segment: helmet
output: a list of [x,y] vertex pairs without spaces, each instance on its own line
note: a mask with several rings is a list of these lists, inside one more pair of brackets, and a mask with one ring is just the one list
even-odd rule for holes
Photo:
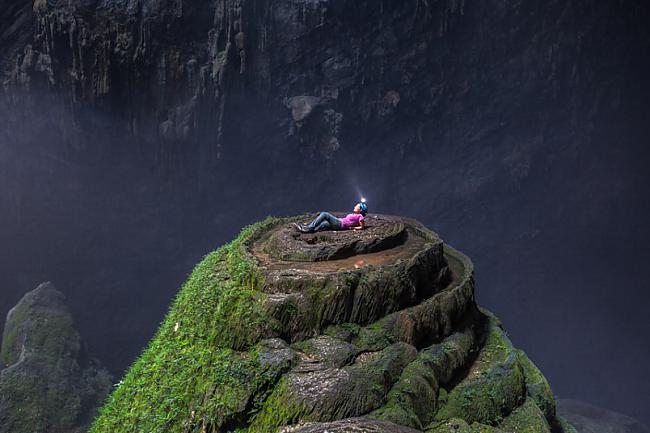
[[365,215],[367,212],[368,207],[366,202],[359,202],[358,205],[359,205],[361,210],[361,214],[365,216]]

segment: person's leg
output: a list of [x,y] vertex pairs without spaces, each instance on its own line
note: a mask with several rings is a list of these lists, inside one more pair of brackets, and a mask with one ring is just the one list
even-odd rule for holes
[[325,216],[325,212],[322,212],[306,226],[308,229],[312,230],[319,224],[324,220]]
[[313,231],[315,232],[323,230],[327,230],[331,229],[331,225],[329,221],[327,220],[323,220],[319,225],[315,227]]
[[326,221],[332,221],[332,218],[337,219],[333,215],[328,212],[321,212],[314,220],[307,225],[308,229],[313,231],[321,222]]
[[341,227],[341,223],[339,218],[334,215],[328,212],[325,216],[326,219],[329,223],[331,229],[340,229]]

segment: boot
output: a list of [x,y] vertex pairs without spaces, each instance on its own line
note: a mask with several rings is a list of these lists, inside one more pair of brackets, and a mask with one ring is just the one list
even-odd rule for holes
[[311,233],[312,231],[307,227],[301,224],[295,223],[293,223],[294,227],[299,231],[302,233]]

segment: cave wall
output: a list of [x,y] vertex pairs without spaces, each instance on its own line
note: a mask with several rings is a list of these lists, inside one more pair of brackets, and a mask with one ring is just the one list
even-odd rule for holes
[[[650,115],[647,107],[650,36],[647,29],[648,5],[640,1],[603,2],[583,0],[535,2],[279,0],[270,1],[216,0],[199,4],[180,1],[56,1],[14,2],[0,0],[2,93],[0,111],[6,126],[0,129],[0,221],[2,296],[0,310],[5,311],[39,280],[52,280],[69,290],[72,307],[95,350],[115,372],[125,367],[148,339],[185,274],[203,253],[234,236],[240,226],[269,214],[281,215],[321,209],[346,209],[362,193],[369,197],[372,210],[414,216],[471,255],[477,264],[478,300],[499,314],[518,342],[548,375],[557,392],[585,398],[641,417],[648,386],[631,374],[649,352],[635,344],[633,335],[649,331],[648,324],[628,317],[641,317],[648,280],[643,265],[648,256],[647,143]],[[587,376],[614,370],[618,372],[596,385]],[[635,348],[620,354],[620,345]],[[603,386],[612,394],[598,395]]]

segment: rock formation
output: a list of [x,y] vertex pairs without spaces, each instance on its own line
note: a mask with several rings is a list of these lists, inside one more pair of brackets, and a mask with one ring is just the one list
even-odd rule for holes
[[[26,269],[43,245],[93,237],[96,241],[58,253],[70,263],[88,262],[69,273],[70,293],[82,293],[89,285],[118,305],[95,313],[108,326],[108,337],[123,350],[106,349],[102,356],[117,372],[139,352],[159,314],[160,303],[143,311],[131,299],[133,293],[162,293],[159,299],[171,296],[168,281],[184,271],[194,252],[240,225],[241,212],[255,202],[255,219],[270,213],[333,205],[358,183],[371,200],[388,212],[415,215],[453,234],[454,242],[481,258],[486,300],[519,326],[520,335],[560,345],[548,323],[541,328],[522,318],[540,311],[548,284],[545,271],[581,255],[596,233],[603,233],[600,248],[586,251],[593,258],[568,267],[560,288],[571,299],[581,299],[583,284],[609,294],[609,287],[634,288],[643,277],[642,250],[649,236],[635,228],[647,226],[646,191],[637,185],[649,185],[647,97],[650,93],[649,22],[650,1],[552,0],[504,1],[253,0],[159,1],[145,0],[0,0],[0,117],[4,123],[0,131],[0,243],[25,245],[2,256],[4,287],[20,287],[17,268]],[[623,321],[613,321],[612,337],[591,346],[572,325],[560,351],[582,350],[590,359],[619,347]],[[603,386],[633,381],[609,356]],[[561,376],[563,370],[539,353],[538,358],[575,389],[589,389],[589,378]],[[641,316],[636,298],[626,291],[617,310]],[[44,252],[39,259],[48,275],[54,275],[61,264]],[[87,318],[87,335],[99,341],[107,335]],[[611,399],[644,410],[629,392]],[[558,314],[568,316],[575,312],[567,303],[554,302]],[[257,175],[249,183],[237,180],[242,167]],[[61,223],[60,239],[49,230],[52,215]],[[583,364],[567,356],[567,371],[581,371]],[[647,356],[622,355],[631,366]],[[600,321],[596,308],[585,310],[589,320]],[[7,298],[0,297],[0,310],[8,310]],[[125,259],[124,245],[137,245]],[[617,270],[609,259],[616,247]],[[308,203],[297,203],[296,197],[311,197]]]
[[586,402],[578,400],[561,398],[557,400],[557,412],[574,426],[579,433],[650,433],[650,429],[634,418],[612,411],[598,407]]
[[9,312],[4,330],[0,359],[2,366],[0,373],[0,433],[85,433],[96,413],[96,409],[104,400],[110,390],[111,377],[94,358],[89,357],[83,341],[73,325],[72,318],[64,302],[64,296],[49,282],[45,282],[24,296],[18,304]]
[[[552,104],[570,87],[573,104],[558,104],[558,113],[546,113],[534,132],[541,134],[547,125],[572,126],[588,136],[601,111],[600,96],[592,91],[597,84],[613,105],[623,100],[624,59],[608,58],[614,70],[601,72],[583,55],[599,48],[603,41],[599,31],[617,32],[624,37],[605,42],[612,52],[623,47],[646,47],[647,35],[642,32],[623,34],[640,23],[648,11],[646,5],[627,1],[619,5],[580,0],[509,5],[459,0],[401,2],[282,0],[263,1],[213,0],[199,3],[183,1],[88,0],[19,2],[0,0],[0,19],[9,24],[0,34],[0,76],[10,107],[23,101],[27,89],[33,97],[52,90],[74,116],[60,124],[71,151],[85,150],[94,130],[106,121],[135,138],[160,165],[169,168],[181,153],[192,167],[206,170],[226,155],[233,155],[240,140],[253,137],[265,142],[245,144],[262,152],[290,138],[308,160],[331,162],[339,150],[361,138],[381,142],[380,134],[401,147],[419,150],[428,140],[442,141],[450,145],[483,140],[508,124],[529,126],[537,105]],[[523,177],[529,169],[528,155],[511,154],[509,162],[513,177]],[[103,112],[109,119],[96,121],[89,112]],[[249,130],[241,136],[240,123],[245,121]],[[396,125],[408,125],[408,131],[393,131]],[[279,156],[279,148],[265,154]],[[41,106],[34,102],[32,116]],[[597,82],[598,74],[610,74]],[[622,15],[618,22],[607,18]],[[478,100],[485,110],[475,109]]]
[[245,228],[237,239],[205,256],[183,285],[151,343],[126,373],[91,428],[91,433],[159,431],[178,432],[323,432],[327,431],[410,432],[574,432],[570,425],[557,417],[554,397],[548,382],[523,351],[515,348],[495,316],[475,305],[472,261],[443,242],[436,234],[412,219],[382,215],[369,216],[366,231],[330,231],[304,235],[294,230],[291,223],[309,218],[304,216],[268,219]]

